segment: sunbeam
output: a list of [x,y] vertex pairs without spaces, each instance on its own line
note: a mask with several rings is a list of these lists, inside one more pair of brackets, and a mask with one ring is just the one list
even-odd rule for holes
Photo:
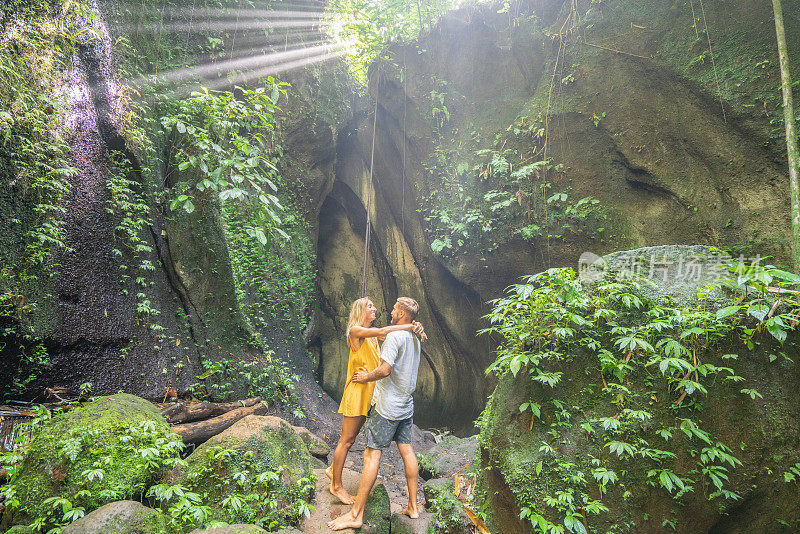
[[138,88],[149,85],[168,84],[200,76],[200,77],[239,70],[259,68],[269,65],[278,67],[282,62],[292,63],[301,59],[313,58],[317,56],[324,56],[332,52],[337,52],[348,47],[348,43],[335,43],[328,41],[318,41],[317,44],[310,43],[311,46],[305,46],[288,51],[268,53],[253,57],[249,57],[190,67],[139,77],[128,82],[131,87]]

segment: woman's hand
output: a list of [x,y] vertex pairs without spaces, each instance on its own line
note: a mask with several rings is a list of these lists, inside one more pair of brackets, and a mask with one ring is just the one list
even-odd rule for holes
[[412,330],[423,342],[427,340],[427,335],[425,334],[423,325],[420,322],[414,321],[412,323]]

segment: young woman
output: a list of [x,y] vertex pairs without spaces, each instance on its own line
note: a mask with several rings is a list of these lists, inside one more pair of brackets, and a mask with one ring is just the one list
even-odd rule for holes
[[346,334],[350,350],[348,359],[347,380],[338,412],[343,415],[341,436],[334,453],[332,464],[325,472],[331,481],[329,491],[346,504],[353,504],[354,499],[343,487],[341,477],[346,456],[365,422],[376,382],[360,384],[351,381],[353,374],[362,367],[370,372],[379,366],[380,350],[376,339],[383,340],[388,333],[398,330],[411,330],[424,339],[424,332],[420,323],[401,325],[393,325],[375,329],[369,325],[376,319],[376,308],[370,299],[366,297],[354,301],[351,307]]

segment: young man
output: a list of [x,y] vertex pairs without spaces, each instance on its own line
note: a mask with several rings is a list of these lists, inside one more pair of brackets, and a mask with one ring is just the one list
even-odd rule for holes
[[[382,451],[388,449],[392,440],[396,442],[404,464],[410,501],[402,512],[412,518],[419,517],[417,506],[418,465],[412,446],[413,404],[412,394],[415,390],[420,359],[420,342],[410,331],[396,331],[388,334],[382,348],[380,365],[371,373],[362,368],[353,375],[352,381],[359,383],[377,381],[366,425],[367,445],[364,454],[364,464],[357,496],[351,510],[328,523],[329,528],[336,530],[361,527],[363,522],[363,512],[370,491],[376,480]],[[407,297],[402,297],[397,300],[392,311],[392,324],[409,324],[415,320],[419,309],[417,302]]]

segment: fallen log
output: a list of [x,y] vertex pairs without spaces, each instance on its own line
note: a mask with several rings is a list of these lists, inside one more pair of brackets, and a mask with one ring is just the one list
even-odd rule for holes
[[264,402],[259,402],[251,407],[241,407],[207,420],[175,425],[171,427],[172,431],[181,436],[184,443],[191,443],[198,444],[206,441],[213,436],[225,430],[244,417],[250,415],[262,415],[267,413],[268,407]]
[[185,405],[179,402],[171,403],[161,408],[160,411],[161,415],[168,419],[181,411],[185,410]]
[[[188,405],[180,403],[176,403],[167,407],[162,409],[161,412],[168,420],[172,424],[186,423],[206,419],[220,415],[242,407],[251,407],[262,401],[261,396],[241,401],[228,402],[224,403],[202,402]],[[177,405],[177,409],[172,407]]]

